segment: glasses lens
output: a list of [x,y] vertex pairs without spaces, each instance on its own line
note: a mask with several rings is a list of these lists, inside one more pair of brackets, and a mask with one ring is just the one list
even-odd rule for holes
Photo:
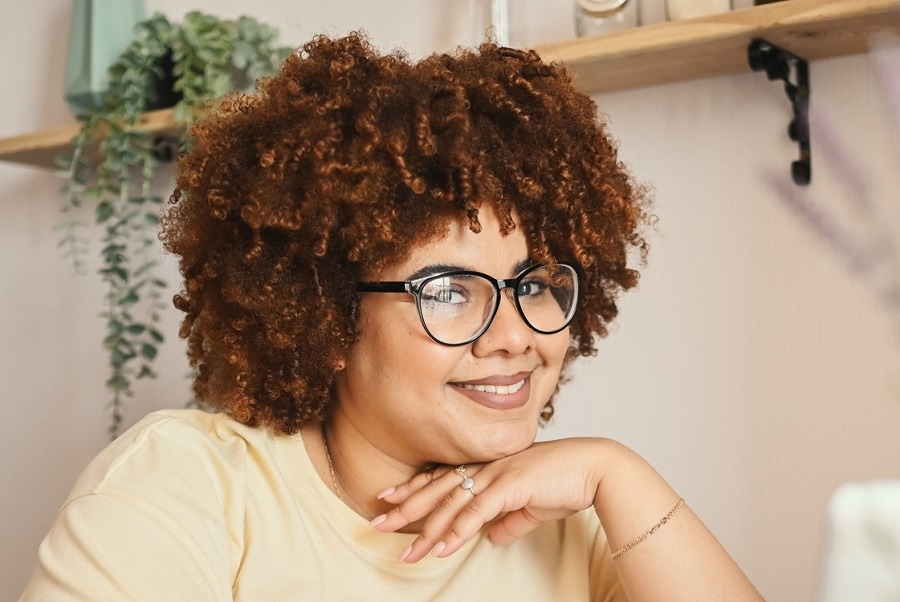
[[538,266],[523,274],[516,289],[516,296],[522,315],[534,330],[544,333],[552,333],[561,330],[571,321],[576,309],[578,294],[577,272],[569,265],[559,264],[552,266]]
[[419,308],[424,325],[433,337],[444,343],[453,345],[466,341],[478,333],[492,313],[496,300],[496,290],[492,282],[480,276],[472,274],[440,275],[424,282],[419,293]]

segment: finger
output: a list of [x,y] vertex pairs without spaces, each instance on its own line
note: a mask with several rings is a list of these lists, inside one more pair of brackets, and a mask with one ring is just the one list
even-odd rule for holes
[[491,542],[497,545],[505,545],[528,534],[544,522],[563,518],[572,514],[572,511],[564,510],[532,509],[526,507],[509,513],[505,515],[491,526],[488,532]]
[[[506,480],[502,477],[496,481],[490,483],[486,478],[481,480],[485,483],[484,495],[479,495],[463,508],[446,528],[446,535],[436,544],[438,548],[432,553],[437,557],[446,557],[454,553],[473,537],[487,524],[505,512],[503,516],[491,525],[488,534],[494,544],[503,545],[526,535],[542,523],[563,518],[574,513],[573,509],[559,508],[546,508],[522,506],[522,500],[508,495],[511,490],[503,486]],[[426,523],[434,521],[437,525],[441,514],[436,510]]]
[[386,514],[379,516],[372,520],[372,524],[380,531],[385,532],[394,531],[429,515],[462,481],[465,476],[445,466],[438,477],[438,469],[426,479],[424,475],[418,475],[406,483],[399,485],[395,490],[379,497],[385,500],[399,505]]
[[377,496],[378,499],[382,499],[395,504],[400,502],[413,493],[427,486],[440,475],[435,471],[420,472],[410,480],[396,486],[390,487],[381,492]]
[[509,491],[502,486],[496,486],[500,481],[494,482],[487,471],[480,471],[472,489],[458,487],[434,509],[425,522],[418,538],[414,541],[406,558],[406,562],[415,562],[430,552],[435,556],[443,558],[456,552],[488,523],[493,520],[503,511],[520,508],[516,501],[508,496]]
[[419,473],[407,482],[388,488],[377,495],[377,498],[396,504],[398,504],[414,493],[424,488],[435,480],[449,473],[456,473],[461,467],[464,471],[473,469],[467,466],[453,467],[445,465],[440,465],[431,470]]
[[525,508],[509,513],[500,519],[489,529],[488,534],[492,542],[497,545],[505,545],[513,541],[522,537],[533,530],[542,523]]
[[430,553],[438,557],[446,557],[457,551],[463,544],[474,536],[487,521],[485,511],[477,496],[466,490],[457,487],[440,500],[425,522],[419,534],[405,553],[404,561],[410,563],[416,562]]

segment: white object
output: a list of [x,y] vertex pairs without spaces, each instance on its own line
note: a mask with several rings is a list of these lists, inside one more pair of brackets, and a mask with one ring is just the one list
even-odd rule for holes
[[635,27],[640,24],[638,5],[639,0],[575,0],[574,8],[575,12],[575,24],[576,34],[580,37],[598,35]]
[[492,15],[491,19],[497,42],[501,46],[510,46],[510,37],[509,14],[508,0],[491,0],[491,7]]
[[895,602],[900,600],[900,480],[843,484],[832,496],[828,511],[828,529],[829,539],[827,543],[820,602],[864,601],[869,602]]

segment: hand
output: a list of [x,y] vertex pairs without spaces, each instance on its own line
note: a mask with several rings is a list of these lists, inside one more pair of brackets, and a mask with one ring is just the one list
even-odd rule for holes
[[[437,557],[450,556],[492,520],[488,533],[493,543],[503,545],[523,536],[544,522],[559,519],[593,506],[602,472],[600,465],[599,440],[582,438],[536,443],[521,452],[488,463],[466,465],[464,475],[457,472],[454,467],[442,466],[431,472],[418,474],[410,480],[381,494],[381,499],[398,505],[389,512],[373,519],[372,524],[381,532],[394,531],[422,519],[426,519],[417,538],[401,555],[401,559],[410,563],[418,561],[430,552]],[[465,476],[474,480],[473,493],[460,487]]]

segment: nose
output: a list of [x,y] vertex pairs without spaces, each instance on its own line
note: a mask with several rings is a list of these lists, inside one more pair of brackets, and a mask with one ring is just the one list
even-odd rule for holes
[[531,329],[517,310],[513,297],[514,289],[506,288],[501,291],[498,309],[488,329],[473,343],[473,353],[479,357],[497,353],[508,355],[515,355],[524,354],[536,345],[536,333]]

